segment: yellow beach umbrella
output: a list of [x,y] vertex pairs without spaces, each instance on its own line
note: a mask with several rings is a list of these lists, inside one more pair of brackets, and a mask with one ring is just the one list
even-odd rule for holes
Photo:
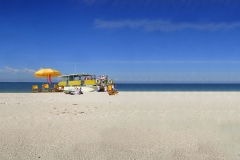
[[36,72],[35,72],[34,76],[38,78],[46,77],[44,78],[46,78],[50,75],[52,77],[56,77],[61,75],[62,74],[58,71],[50,68],[44,68],[46,69],[41,69]]

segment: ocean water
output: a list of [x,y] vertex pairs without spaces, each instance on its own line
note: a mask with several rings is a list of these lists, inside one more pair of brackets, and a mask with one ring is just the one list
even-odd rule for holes
[[[124,91],[128,92],[133,91],[133,92],[156,91],[184,91],[240,91],[240,84],[132,84],[116,83],[116,89],[119,91]],[[37,85],[40,89],[43,83],[41,82],[0,82],[0,93],[32,93],[32,88],[31,90],[32,85]],[[53,88],[54,84],[54,83],[50,85],[50,88]]]

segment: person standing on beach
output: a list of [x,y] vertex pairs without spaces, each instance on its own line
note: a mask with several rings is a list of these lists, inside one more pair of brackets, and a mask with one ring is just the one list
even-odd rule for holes
[[97,85],[97,91],[100,92],[100,87],[101,86]]
[[107,92],[107,86],[105,84],[104,89],[104,91]]
[[83,94],[81,86],[79,92],[80,95]]
[[112,90],[116,90],[114,86],[114,84],[112,84]]
[[107,80],[104,80],[104,91],[107,92]]

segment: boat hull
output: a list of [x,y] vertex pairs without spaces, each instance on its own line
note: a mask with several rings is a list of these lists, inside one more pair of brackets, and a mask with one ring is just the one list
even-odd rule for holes
[[75,87],[76,87],[80,88],[81,87],[81,90],[83,92],[96,92],[97,91],[97,87],[96,86],[67,86],[69,87],[64,87],[64,91],[75,91]]

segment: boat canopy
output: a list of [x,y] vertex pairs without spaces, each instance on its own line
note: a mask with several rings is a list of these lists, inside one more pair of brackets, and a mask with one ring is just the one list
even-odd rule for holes
[[96,75],[92,74],[70,74],[68,75],[64,75],[58,76],[58,80],[61,81],[67,81],[82,80],[86,80],[85,78],[92,80],[96,80]]
[[69,75],[64,75],[58,76],[59,78],[62,77],[84,77],[89,76],[96,77],[96,75],[92,74],[67,74]]

